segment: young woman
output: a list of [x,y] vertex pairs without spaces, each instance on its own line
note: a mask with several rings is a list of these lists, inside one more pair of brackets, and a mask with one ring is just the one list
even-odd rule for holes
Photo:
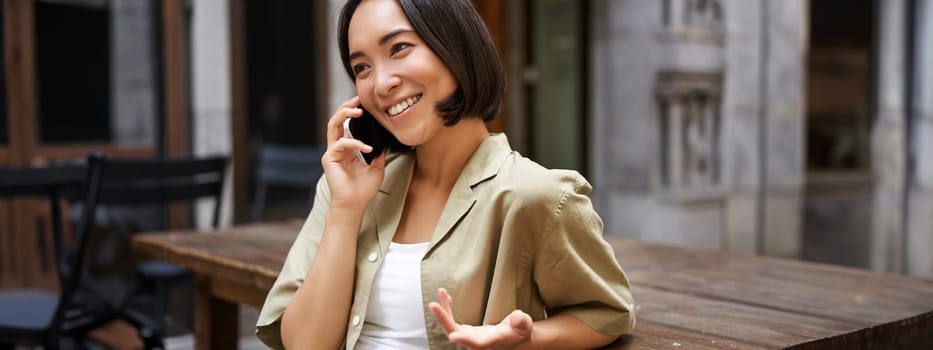
[[[315,203],[262,310],[257,327],[258,337],[272,348],[313,349],[506,349],[593,348],[606,345],[633,327],[635,318],[627,279],[602,236],[602,223],[587,196],[592,186],[576,172],[546,169],[513,151],[504,135],[489,135],[484,122],[497,114],[505,91],[502,66],[488,30],[468,0],[360,0],[347,2],[339,20],[339,45],[346,70],[356,84],[358,96],[346,101],[328,121],[327,146],[322,162],[326,175],[319,181]],[[406,148],[379,155],[368,165],[355,154],[371,152],[371,146],[344,136],[342,124],[348,118],[360,118],[365,109]]]

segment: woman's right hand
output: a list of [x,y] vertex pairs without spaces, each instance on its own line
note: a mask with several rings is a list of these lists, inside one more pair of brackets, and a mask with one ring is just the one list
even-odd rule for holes
[[349,118],[356,118],[362,116],[363,111],[359,106],[359,97],[353,97],[340,105],[327,123],[327,148],[322,158],[322,164],[331,195],[331,207],[338,207],[363,210],[374,197],[382,183],[385,172],[386,151],[379,155],[368,165],[357,157],[356,151],[369,152],[373,149],[359,140],[344,137],[343,122]]

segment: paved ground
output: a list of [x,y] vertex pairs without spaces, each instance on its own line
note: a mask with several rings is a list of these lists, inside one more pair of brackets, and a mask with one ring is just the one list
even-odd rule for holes
[[[239,349],[244,350],[264,350],[268,348],[257,339],[255,335],[255,324],[258,317],[258,309],[247,306],[240,306],[240,328],[239,332],[240,336]],[[166,350],[187,350],[194,349],[194,342],[193,335],[189,333],[168,338],[165,339]]]

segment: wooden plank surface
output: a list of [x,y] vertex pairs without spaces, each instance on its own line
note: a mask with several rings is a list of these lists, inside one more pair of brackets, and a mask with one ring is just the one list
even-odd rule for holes
[[201,274],[220,276],[229,281],[236,281],[245,286],[269,290],[283,265],[285,257],[301,226],[302,220],[293,221],[245,225],[219,232],[208,233],[182,230],[167,234],[138,234],[132,240],[132,248],[154,258],[173,262]]
[[[895,275],[821,264],[607,238],[630,279],[636,302],[638,322],[634,332],[613,344],[609,349],[754,349],[799,348],[847,349],[858,348],[910,348],[933,344],[933,280]],[[260,306],[263,294],[270,288],[302,223],[296,220],[239,226],[214,233],[194,233],[187,231],[165,234],[138,235],[133,241],[134,249],[156,258],[168,260],[192,269],[196,272],[219,280],[214,295],[225,300]],[[236,294],[221,292],[237,288]]]
[[743,342],[767,348],[780,348],[809,341],[816,336],[839,334],[859,327],[856,325],[805,315],[791,313],[759,306],[731,302],[658,289],[640,288],[635,284],[633,288],[639,308],[637,314],[637,318],[673,328],[687,328],[692,332],[704,335],[714,335],[721,339],[724,344],[744,348]]
[[900,275],[876,273],[864,270],[792,260],[770,258],[723,252],[668,246],[608,238],[633,284],[661,289],[675,290],[700,296],[712,297],[749,304],[866,325],[903,318],[915,314],[917,310],[933,310],[933,280],[907,277]]
[[624,335],[618,340],[604,349],[621,349],[696,349],[700,350],[711,349],[743,349],[754,350],[767,348],[760,345],[704,333],[682,328],[659,324],[644,319],[639,315],[634,333]]
[[685,248],[608,238],[631,281],[635,298],[640,307],[637,314],[640,319],[672,326],[688,327],[726,338],[753,340],[755,344],[770,348],[780,348],[796,346],[817,346],[823,348],[886,348],[888,344],[902,344],[892,348],[910,348],[915,345],[933,344],[933,280],[878,273],[845,267],[690,248]]

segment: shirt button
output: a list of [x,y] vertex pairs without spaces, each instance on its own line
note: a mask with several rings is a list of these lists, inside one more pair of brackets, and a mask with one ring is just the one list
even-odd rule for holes
[[375,252],[373,252],[369,254],[368,259],[369,262],[374,262],[377,260],[378,256],[379,255]]
[[357,326],[361,323],[361,319],[359,315],[355,315],[352,319],[352,322],[353,326]]

